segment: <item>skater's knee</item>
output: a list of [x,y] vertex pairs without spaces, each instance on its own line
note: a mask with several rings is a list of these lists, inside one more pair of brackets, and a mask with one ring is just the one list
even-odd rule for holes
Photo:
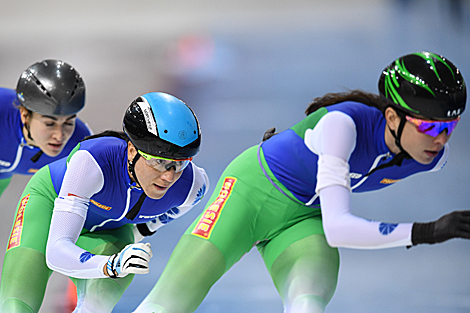
[[0,305],[0,313],[34,313],[34,310],[27,304],[23,301],[19,299],[15,298],[6,298]]
[[169,313],[168,311],[159,305],[152,303],[143,303],[132,313]]
[[317,295],[309,294],[303,294],[294,298],[290,307],[291,308],[286,308],[285,312],[292,313],[319,313],[324,312],[327,302],[323,297]]
[[74,312],[75,313],[102,312],[112,312],[114,307],[120,299],[125,289],[122,286],[111,279],[93,279],[86,282],[86,287],[84,288],[78,283],[78,305]]

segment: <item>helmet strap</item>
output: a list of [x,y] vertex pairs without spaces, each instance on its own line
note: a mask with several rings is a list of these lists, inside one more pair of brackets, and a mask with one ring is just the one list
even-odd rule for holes
[[130,159],[128,162],[128,167],[131,174],[137,185],[141,186],[137,178],[135,171],[135,165],[137,161],[140,157],[140,154],[138,153],[137,152],[132,161]]
[[400,118],[400,123],[396,134],[394,130],[392,130],[388,125],[390,131],[392,135],[395,139],[395,143],[400,150],[400,153],[403,153],[402,152],[407,154],[403,148],[401,144],[401,138],[404,127],[406,122],[406,118],[402,114],[397,112],[397,113]]
[[[35,154],[30,160],[34,163],[38,161],[41,156],[42,156],[44,152],[40,149],[40,151]],[[26,123],[23,125],[26,130],[27,134],[27,137],[32,141],[34,141],[34,139],[32,138],[29,125]]]
[[135,205],[129,210],[125,217],[130,220],[132,220],[136,217],[139,212],[144,201],[147,196],[141,185],[138,180],[135,171],[135,165],[140,156],[139,152],[138,154],[137,152],[132,161],[128,161],[128,167],[137,185],[139,185],[142,189],[142,193]]
[[25,122],[24,127],[26,130],[28,139],[29,139],[33,141],[34,141],[34,140],[31,135],[30,130],[30,128],[28,124],[26,123]]
[[397,133],[389,127],[389,130],[394,138],[395,138],[395,143],[400,150],[400,152],[393,157],[388,163],[381,164],[381,165],[375,168],[365,175],[365,176],[369,176],[370,175],[374,172],[378,170],[396,165],[401,166],[404,159],[411,159],[411,157],[403,148],[401,144],[401,136],[406,122],[406,118],[401,114],[397,113],[400,118],[400,122]]

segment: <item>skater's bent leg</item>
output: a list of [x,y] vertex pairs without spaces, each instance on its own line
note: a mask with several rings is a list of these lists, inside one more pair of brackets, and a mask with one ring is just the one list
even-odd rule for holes
[[180,241],[175,248],[160,278],[155,286],[134,313],[154,312],[157,313],[185,313],[194,312],[201,303],[214,283],[224,274],[226,266],[225,260],[221,252],[215,245],[208,241],[203,240],[193,235],[186,234],[182,236]]
[[0,289],[0,313],[33,313],[38,312],[43,300],[48,280],[52,272],[46,265],[44,254],[34,249],[23,247],[17,247],[6,252],[4,259]]
[[336,288],[339,266],[339,255],[337,249],[329,247],[323,234],[315,234],[302,239],[292,244],[284,250],[274,262],[271,268],[270,273],[273,279],[275,285],[282,298],[286,313],[317,313],[324,312],[326,306],[331,299]]
[[77,287],[77,296],[78,300],[77,306],[73,312],[74,313],[94,313],[98,312],[103,313],[111,313],[113,309],[120,299],[122,295],[133,279],[134,275],[127,275],[126,277],[114,279],[109,278],[87,279],[72,279]]
[[[128,275],[122,278],[110,279],[112,278],[81,279],[71,278],[77,287],[77,306],[73,313],[93,313],[98,312],[102,313],[111,312],[120,299],[126,289],[130,284],[135,275]],[[134,239],[131,224],[115,229],[93,232],[84,232],[79,238],[76,244],[82,248],[94,254],[105,255],[111,255],[119,252],[128,244],[133,243]]]

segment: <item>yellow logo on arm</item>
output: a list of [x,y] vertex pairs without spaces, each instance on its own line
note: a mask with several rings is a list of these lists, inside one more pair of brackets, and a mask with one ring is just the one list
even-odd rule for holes
[[24,217],[24,211],[30,196],[30,194],[27,194],[26,196],[21,199],[20,203],[15,220],[10,237],[8,243],[7,251],[12,248],[19,246],[20,244],[22,232]]
[[228,198],[230,197],[234,185],[237,179],[232,177],[226,177],[223,182],[221,191],[215,200],[206,210],[196,225],[192,233],[193,234],[204,239],[209,239],[209,238],[214,227]]
[[382,179],[380,183],[383,184],[392,184],[400,181],[403,179],[391,179],[386,178]]
[[107,211],[111,210],[112,208],[113,207],[103,205],[92,199],[90,199],[90,202],[96,206]]

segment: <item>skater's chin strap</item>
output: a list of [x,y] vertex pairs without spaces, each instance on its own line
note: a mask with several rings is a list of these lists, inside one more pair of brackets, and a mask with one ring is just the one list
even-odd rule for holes
[[[42,156],[44,152],[41,150],[35,154],[30,160],[34,163],[38,161],[41,156]],[[26,122],[24,125],[24,129],[25,128],[27,133],[27,137],[32,141],[34,141],[34,140],[31,135],[29,126]]]
[[144,201],[147,196],[146,196],[145,192],[142,187],[138,180],[135,171],[135,165],[137,161],[140,157],[140,153],[136,153],[136,154],[132,161],[128,161],[128,168],[136,183],[140,188],[142,188],[142,193],[135,205],[131,208],[125,216],[127,219],[132,220],[136,217],[139,212]]
[[375,168],[365,175],[366,176],[370,175],[376,171],[382,169],[396,165],[401,166],[404,159],[411,159],[411,157],[403,148],[401,144],[401,138],[402,134],[406,121],[405,115],[398,111],[396,111],[401,120],[398,129],[397,133],[393,130],[387,125],[388,128],[395,140],[395,144],[401,151],[393,157],[389,162],[381,165]]

